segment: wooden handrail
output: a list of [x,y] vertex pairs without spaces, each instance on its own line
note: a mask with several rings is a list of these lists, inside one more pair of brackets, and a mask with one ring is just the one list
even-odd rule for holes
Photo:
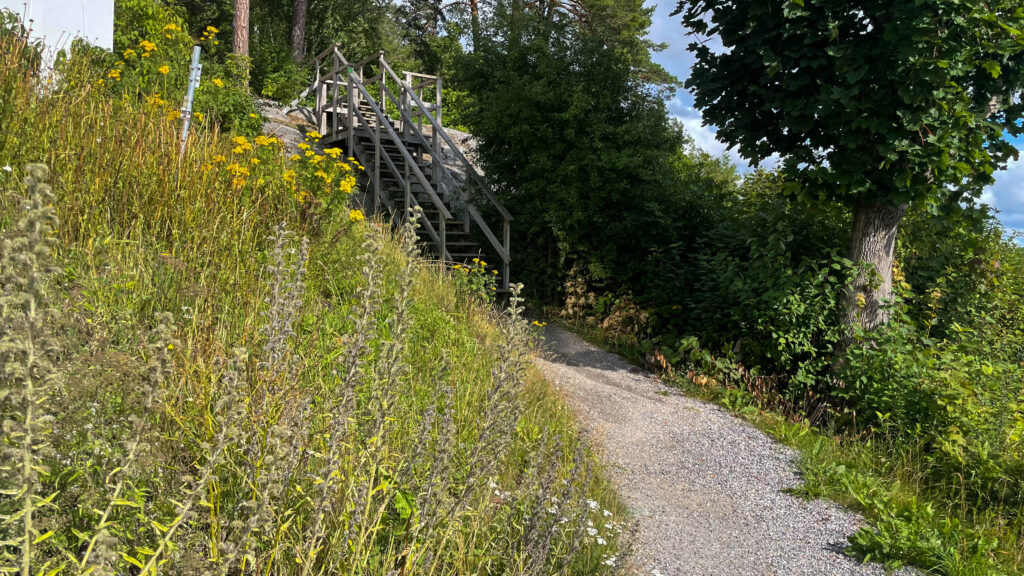
[[[476,225],[503,261],[502,289],[509,287],[509,223],[513,218],[466,156],[440,123],[441,109],[441,80],[438,76],[403,71],[408,81],[399,76],[385,59],[383,51],[379,51],[354,64],[350,64],[335,43],[316,57],[316,81],[300,97],[304,97],[316,89],[318,122],[322,123],[329,105],[333,110],[334,127],[324,127],[335,138],[347,138],[349,151],[365,165],[369,164],[366,151],[355,146],[356,127],[360,125],[371,131],[374,140],[373,171],[368,174],[375,189],[374,197],[378,207],[384,204],[394,215],[396,208],[385,191],[380,170],[383,162],[405,191],[405,208],[420,208],[420,217],[424,230],[437,247],[442,260],[451,261],[452,257],[446,246],[446,223],[454,218],[438,191],[453,190],[457,182],[450,168],[442,160],[442,149],[447,147],[469,176],[458,195],[465,203],[464,223],[468,232],[471,223]],[[502,219],[502,241],[493,231],[472,201],[471,189],[475,189],[492,204]],[[411,178],[419,184],[440,215],[440,230],[436,229],[423,212],[421,204],[411,192]],[[433,182],[425,176],[417,161],[422,152],[412,153],[405,143],[409,137],[428,152],[434,169]],[[381,154],[382,136],[392,141],[406,164],[401,171],[388,153]],[[339,88],[346,92],[348,124],[342,131],[337,121],[341,112]],[[402,137],[397,133],[390,117],[384,112],[391,106],[398,110],[402,128]],[[434,103],[426,104],[419,92],[432,88],[437,93]],[[379,70],[370,77],[364,75],[365,65],[379,63]],[[429,138],[423,131],[423,116],[432,127],[432,134]],[[368,86],[380,87],[380,101],[369,92]],[[398,87],[398,97],[388,86],[389,79]],[[329,71],[323,72],[324,63],[330,63]],[[370,112],[364,112],[360,105],[370,108]],[[376,125],[371,127],[370,120],[376,118]],[[323,62],[328,55],[334,56]]]
[[[363,96],[381,124],[385,127],[389,135],[396,144],[403,157],[441,214],[447,219],[453,219],[451,214],[437,195],[414,159],[402,143],[387,117],[380,109],[372,96],[365,88],[353,71],[347,75],[353,82],[354,86]],[[355,111],[361,115],[357,106]]]
[[467,173],[471,175],[476,183],[488,200],[492,202],[504,219],[515,220],[512,216],[504,207],[493,193],[473,166],[454,142],[433,116],[427,109],[425,104],[416,94],[407,83],[400,79],[388,65],[382,61],[382,65],[388,70],[394,80],[406,89],[409,95],[420,109],[424,111],[424,115],[430,123],[436,135],[440,135],[467,169]]

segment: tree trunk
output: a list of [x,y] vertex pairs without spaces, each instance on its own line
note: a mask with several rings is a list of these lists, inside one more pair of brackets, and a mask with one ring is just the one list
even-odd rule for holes
[[249,0],[234,0],[233,41],[233,54],[244,56],[249,56]]
[[854,213],[853,230],[851,246],[851,260],[855,263],[868,263],[872,269],[859,273],[847,294],[844,322],[848,341],[852,335],[854,327],[858,325],[871,332],[888,319],[888,312],[882,308],[885,300],[891,298],[895,244],[899,225],[907,209],[906,204],[896,206],[889,203],[874,201],[857,204]]
[[305,55],[305,43],[306,27],[308,8],[308,0],[294,0],[293,7],[293,18],[291,32],[291,37],[292,59],[297,64],[301,64]]
[[470,0],[471,24],[472,43],[473,45],[473,53],[478,53],[481,37],[479,11],[479,0]]

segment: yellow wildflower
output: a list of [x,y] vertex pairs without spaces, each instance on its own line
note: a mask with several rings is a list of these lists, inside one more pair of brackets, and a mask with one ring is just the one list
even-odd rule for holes
[[150,53],[148,52],[143,52],[141,56],[143,58],[148,58],[150,57]]
[[298,144],[298,148],[305,150],[310,149],[310,146],[304,142]]
[[107,77],[116,80],[120,80],[120,76],[121,70],[115,69],[108,71]]
[[357,222],[365,220],[365,217],[362,211],[353,209],[354,210],[350,210],[350,221]]
[[126,60],[133,57],[137,54],[134,50],[130,49],[129,49],[124,51],[123,56]]
[[308,157],[315,156],[315,152],[311,150],[307,150],[305,153],[305,156]]
[[180,119],[181,115],[180,111],[176,110],[173,110],[168,113],[167,117],[170,119]]
[[331,158],[335,159],[339,158],[341,153],[341,148],[328,148],[323,151],[331,157]]
[[200,112],[195,112],[194,114],[195,118],[199,121],[202,121],[204,117],[204,115]]
[[213,157],[212,161],[215,163],[220,163],[225,161],[226,159],[224,155],[222,155],[218,154]]
[[213,84],[218,87],[222,87],[224,86],[224,82],[219,78],[213,78],[212,81]]
[[254,165],[258,165],[260,161],[258,158],[257,158],[254,157],[250,159],[250,163]]
[[212,26],[207,26],[206,31],[207,33],[212,34],[216,34],[220,31],[218,29]]
[[859,292],[856,296],[856,303],[859,308],[864,308],[866,305],[866,298],[864,294]]
[[148,40],[144,40],[139,43],[139,47],[145,52],[152,52],[157,51],[157,46]]
[[301,158],[302,157],[297,154],[295,154],[291,156],[288,159],[294,162],[300,160]]
[[250,113],[249,116],[251,118],[259,118],[259,116],[258,115],[254,113]]
[[162,75],[166,75],[169,73],[170,69],[168,65],[164,65],[160,67],[159,66],[158,70]]
[[315,140],[319,140],[322,136],[317,132],[313,131],[310,131],[306,133],[307,137],[312,139]]

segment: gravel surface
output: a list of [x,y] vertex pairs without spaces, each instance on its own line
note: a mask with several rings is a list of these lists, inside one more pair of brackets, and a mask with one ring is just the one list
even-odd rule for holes
[[536,364],[567,397],[584,429],[610,466],[612,478],[638,524],[634,563],[637,574],[673,576],[884,575],[880,565],[863,565],[841,553],[848,538],[862,522],[861,518],[831,502],[803,500],[783,492],[800,484],[793,452],[744,422],[709,404],[681,395],[619,357],[596,348],[573,334],[552,326],[546,328],[546,353]]

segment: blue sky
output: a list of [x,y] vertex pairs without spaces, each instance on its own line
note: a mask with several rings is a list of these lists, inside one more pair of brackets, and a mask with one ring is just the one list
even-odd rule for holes
[[[688,77],[693,60],[685,48],[688,40],[680,23],[680,17],[669,17],[676,5],[675,0],[655,3],[656,10],[650,36],[651,40],[669,44],[668,50],[655,55],[655,60],[677,77],[684,80]],[[1021,159],[1010,164],[1008,169],[998,174],[996,184],[985,192],[982,200],[998,209],[1000,219],[1007,228],[1024,232],[1024,153]],[[713,127],[703,127],[700,112],[693,108],[693,97],[682,89],[668,103],[669,112],[681,120],[700,147],[713,154],[719,155],[725,153],[742,169],[749,165],[734,151],[725,151],[725,145],[716,140]],[[1024,139],[1017,139],[1017,147],[1024,150]]]

